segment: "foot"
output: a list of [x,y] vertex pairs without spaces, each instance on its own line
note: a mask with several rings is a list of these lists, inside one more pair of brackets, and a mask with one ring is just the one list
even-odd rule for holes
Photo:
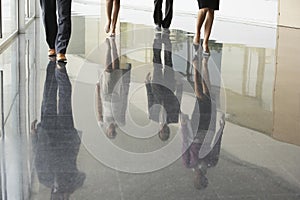
[[110,23],[108,23],[105,27],[105,32],[108,33],[110,32]]
[[195,34],[197,35],[194,36],[193,43],[193,44],[198,45],[200,44],[200,35]]
[[207,44],[203,44],[202,46],[203,50],[203,55],[205,56],[209,56],[210,55],[210,51]]
[[106,38],[106,41],[105,41],[108,49],[111,49],[110,40],[109,38]]
[[115,37],[116,33],[116,28],[113,24],[112,29],[110,36],[111,37]]
[[48,56],[55,56],[56,54],[56,53],[55,49],[49,49],[48,52]]
[[161,25],[156,25],[155,30],[155,31],[160,32],[161,30]]
[[198,52],[199,48],[199,44],[197,44],[193,43],[193,45],[196,55]]
[[58,62],[65,62],[67,60],[65,54],[61,53],[58,53],[56,57]]
[[64,62],[57,62],[57,66],[56,64],[57,69],[63,71],[61,70],[66,69],[66,63]]
[[155,39],[156,39],[160,40],[161,38],[161,34],[162,33],[159,32],[155,33]]
[[50,56],[48,57],[49,61],[54,62],[56,62],[56,56]]
[[170,32],[169,28],[163,28],[163,33],[166,34],[170,34]]

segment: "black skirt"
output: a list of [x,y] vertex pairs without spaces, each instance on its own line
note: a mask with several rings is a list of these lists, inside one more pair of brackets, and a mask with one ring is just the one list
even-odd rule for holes
[[198,2],[199,9],[205,8],[209,8],[215,10],[219,10],[219,0],[197,0]]

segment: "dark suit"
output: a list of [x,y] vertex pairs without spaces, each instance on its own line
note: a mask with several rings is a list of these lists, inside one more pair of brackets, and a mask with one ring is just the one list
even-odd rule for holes
[[[71,34],[71,4],[72,0],[40,0],[43,21],[46,35],[46,40],[48,45],[50,49],[56,49],[56,52],[59,53],[65,54],[69,41]],[[56,10],[58,14],[58,21],[57,19]]]
[[166,0],[165,13],[165,15],[163,19],[162,6],[163,0],[154,0],[154,15],[153,13],[154,22],[155,24],[163,27],[164,28],[169,28],[172,20],[173,14],[173,0]]

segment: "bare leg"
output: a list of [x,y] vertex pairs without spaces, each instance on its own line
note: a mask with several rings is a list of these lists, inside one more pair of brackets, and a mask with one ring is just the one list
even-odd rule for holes
[[208,61],[209,57],[203,57],[201,62],[197,56],[197,59],[194,59],[192,65],[193,63],[194,71],[194,85],[195,95],[200,99],[201,99],[205,96],[203,95],[210,96],[210,91],[211,87],[209,75],[208,66]]
[[205,95],[210,96],[211,85],[210,82],[208,67],[208,61],[209,57],[206,57],[206,56],[202,58],[202,79],[203,77],[202,82],[203,94],[207,94]]
[[105,30],[107,34],[110,30],[111,21],[111,17],[113,5],[113,0],[106,0],[106,9],[107,19],[107,23],[105,27]]
[[201,28],[205,19],[206,14],[208,10],[207,8],[202,8],[204,9],[200,9],[198,12],[197,20],[196,25],[196,33],[194,39],[194,41],[192,41],[196,44],[199,44],[200,40],[200,38]]
[[201,76],[201,67],[199,62],[199,58],[197,57],[198,58],[194,59],[192,65],[193,63],[194,73],[194,88],[195,94],[197,98],[202,99],[203,97],[202,77]]
[[114,7],[113,5],[114,9],[113,11],[112,26],[112,35],[116,34],[115,33],[116,25],[118,17],[120,6],[120,0],[114,0]]
[[214,10],[210,9],[206,12],[205,30],[204,35],[203,45],[202,46],[204,51],[209,53],[208,43],[212,27],[214,18]]
[[111,72],[113,68],[112,67],[112,61],[111,50],[111,46],[110,42],[108,38],[106,38],[106,43],[107,47],[106,56],[105,71],[107,72]]
[[112,57],[112,68],[113,70],[120,69],[120,63],[118,54],[117,47],[115,41],[115,39],[113,38],[110,39],[112,51],[111,53]]

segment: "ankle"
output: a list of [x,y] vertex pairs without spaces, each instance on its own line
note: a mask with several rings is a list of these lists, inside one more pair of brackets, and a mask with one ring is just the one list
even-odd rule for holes
[[195,44],[199,44],[200,42],[200,35],[195,35],[193,41]]

